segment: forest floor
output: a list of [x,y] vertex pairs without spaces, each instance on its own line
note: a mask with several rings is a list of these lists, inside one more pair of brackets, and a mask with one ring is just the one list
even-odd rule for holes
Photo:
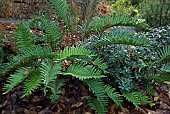
[[[62,91],[63,93],[59,98],[59,99],[56,103],[52,103],[49,99],[44,97],[43,93],[41,90],[37,90],[31,95],[27,97],[23,98],[21,98],[22,94],[21,92],[22,88],[22,85],[19,86],[13,89],[10,93],[4,95],[1,93],[3,93],[2,89],[6,79],[9,75],[10,74],[5,74],[7,75],[2,76],[0,80],[0,113],[3,114],[94,114],[94,112],[88,107],[87,98],[91,95],[88,89],[79,81],[73,78],[70,78],[68,82],[65,86],[62,87]],[[107,114],[170,114],[170,94],[168,91],[169,88],[163,86],[159,86],[158,90],[155,94],[155,98],[152,98],[153,100],[154,105],[151,107],[147,105],[145,105],[141,106],[141,109],[136,109],[131,103],[125,102],[122,109],[119,108],[113,103],[112,102],[108,108],[109,113]],[[10,50],[15,47],[15,43],[14,39],[15,35],[15,29],[17,28],[17,24],[21,21],[17,20],[8,20],[0,19],[0,38],[1,44],[3,40],[3,46]]]

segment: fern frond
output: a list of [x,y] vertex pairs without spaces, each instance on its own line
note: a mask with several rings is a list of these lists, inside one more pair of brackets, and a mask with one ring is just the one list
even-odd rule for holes
[[31,69],[28,67],[23,67],[19,68],[18,70],[16,70],[14,74],[10,75],[10,76],[7,80],[7,84],[4,85],[3,90],[5,91],[4,94],[8,93],[10,91],[16,86],[20,83],[26,78],[28,77],[26,76],[28,76]]
[[117,92],[116,92],[114,87],[113,89],[113,87],[109,85],[105,85],[105,90],[107,94],[118,106],[122,107],[121,102],[124,100],[121,99],[121,95]]
[[164,46],[163,48],[158,51],[157,52],[157,57],[159,62],[164,61],[165,60],[170,61],[170,46],[165,46],[167,47]]
[[59,53],[59,58],[62,60],[64,60],[72,56],[85,56],[89,58],[92,56],[93,56],[90,51],[85,48],[82,46],[76,46],[78,47],[71,46],[73,47],[68,48],[70,47],[67,47],[62,51]]
[[50,100],[51,98],[52,102],[56,102],[58,100],[59,96],[59,94],[63,93],[61,92],[61,88],[64,84],[65,80],[63,79],[57,79],[53,82],[52,82],[51,86],[51,90],[52,94],[51,93]]
[[112,16],[109,15],[103,18],[101,17],[97,17],[93,18],[90,24],[89,29],[91,29],[91,31],[98,32],[105,30],[107,28],[114,26],[132,26],[144,29],[148,29],[149,27],[149,25],[143,22],[137,21],[139,20],[135,17],[131,17],[126,15],[115,14],[110,15]]
[[153,80],[158,83],[162,83],[166,81],[170,82],[168,81],[170,81],[170,77],[169,72],[162,72],[164,73],[160,73],[153,76],[149,77],[150,80]]
[[23,93],[24,95],[22,97],[28,96],[29,95],[36,89],[40,86],[42,79],[40,75],[40,72],[37,70],[33,70],[29,75],[29,76],[25,82],[24,83]]
[[127,30],[117,30],[115,31],[114,31],[110,33],[106,34],[107,33],[104,33],[99,36],[98,35],[98,40],[96,42],[96,46],[101,47],[99,46],[103,46],[115,44],[123,44],[127,45],[142,46],[149,46],[151,44],[149,40],[138,35],[137,34],[136,36],[134,32],[130,32]]
[[46,96],[46,88],[51,88],[50,85],[50,83],[55,81],[57,77],[57,74],[60,74],[61,66],[60,64],[54,64],[51,60],[47,59],[43,62],[42,63],[40,69],[42,80],[43,85],[44,83],[44,93]]
[[34,35],[30,32],[30,28],[23,22],[22,21],[19,25],[18,23],[18,26],[16,30],[16,37],[17,43],[16,41],[17,47],[21,52],[23,52],[27,49],[33,49],[35,46],[35,41],[34,40],[36,36]]
[[98,106],[92,106],[92,105],[91,103],[92,108],[98,112],[100,112],[102,110],[102,113],[106,113],[107,111],[106,106],[107,106],[109,101],[108,100],[108,96],[107,98],[105,89],[104,84],[101,80],[97,79],[93,79],[89,80],[84,80],[92,91],[97,98],[95,99],[98,100],[94,102],[97,102],[101,105],[100,106],[101,109],[98,109],[99,104]]
[[132,102],[135,107],[140,108],[139,105],[148,103],[152,103],[151,102],[148,97],[149,96],[145,96],[142,92],[134,92],[130,93],[126,92],[123,92],[123,96],[130,102]]
[[100,103],[96,98],[94,99],[90,99],[88,100],[88,104],[92,110],[95,110],[97,114],[106,114],[107,111],[106,110]]
[[108,67],[106,63],[104,63],[102,59],[98,58],[94,60],[93,63],[96,67],[102,70],[106,73],[107,71],[106,70]]
[[165,64],[167,65],[163,65],[161,69],[161,71],[168,72],[166,73],[170,73],[170,64]]
[[49,0],[52,2],[53,6],[56,11],[57,14],[62,20],[65,24],[67,28],[69,28],[68,15],[67,16],[68,12],[68,7],[67,0]]
[[51,58],[53,56],[52,51],[53,50],[49,47],[45,47],[37,46],[33,49],[26,49],[22,54],[18,54],[18,55],[13,57],[10,61],[10,62],[5,65],[4,68],[5,68],[3,72],[5,73],[13,68],[15,68],[21,65],[22,64],[29,62],[31,60],[45,58]]
[[58,24],[54,23],[55,22],[50,22],[47,18],[43,16],[43,17],[40,18],[42,22],[44,28],[45,34],[45,36],[44,36],[47,41],[47,42],[54,43],[56,44],[54,45],[57,45],[62,37],[63,36],[59,27]]
[[96,78],[94,79],[99,78],[105,77],[105,76],[101,74],[101,71],[97,69],[93,66],[92,65],[78,64],[74,64],[72,65],[67,69],[66,73],[62,73],[65,75],[71,75],[75,77],[80,79],[81,80],[89,79]]

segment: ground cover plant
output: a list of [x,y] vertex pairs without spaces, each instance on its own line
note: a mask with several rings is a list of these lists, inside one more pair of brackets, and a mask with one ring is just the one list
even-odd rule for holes
[[[51,21],[45,16],[36,17],[27,24],[23,22],[19,24],[16,30],[16,41],[15,54],[6,61],[2,60],[0,73],[3,78],[8,72],[10,75],[3,87],[3,94],[12,93],[15,88],[21,86],[22,93],[20,95],[23,99],[32,95],[38,90],[42,91],[44,96],[51,99],[51,102],[55,103],[59,102],[59,99],[63,93],[62,88],[68,84],[66,83],[81,83],[87,90],[89,89],[90,96],[86,99],[90,108],[97,114],[104,114],[108,112],[108,107],[113,101],[118,107],[122,108],[127,101],[132,103],[137,108],[142,110],[140,105],[145,104],[154,105],[149,96],[153,96],[158,83],[165,84],[164,81],[169,82],[169,70],[170,66],[169,62],[170,52],[168,31],[170,30],[168,25],[165,31],[161,28],[160,35],[163,31],[163,36],[161,41],[165,41],[168,42],[159,49],[155,48],[155,45],[161,43],[159,38],[154,39],[154,38],[148,36],[153,33],[145,32],[141,35],[135,31],[149,30],[149,24],[139,21],[137,17],[132,17],[128,15],[115,13],[102,16],[93,16],[96,7],[99,2],[98,0],[75,2],[64,0],[51,0],[59,20]],[[33,33],[31,29],[41,30],[40,34]],[[117,26],[134,26],[131,28],[123,27],[114,27]]]

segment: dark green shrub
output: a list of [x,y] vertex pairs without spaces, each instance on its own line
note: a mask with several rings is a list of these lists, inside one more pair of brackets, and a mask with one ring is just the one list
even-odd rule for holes
[[[102,34],[100,34],[96,36],[91,37],[91,39],[84,43],[85,46],[99,57],[103,59],[106,64],[108,65],[107,74],[107,79],[105,79],[105,82],[109,83],[115,87],[120,91],[125,98],[128,96],[123,93],[131,92],[130,93],[142,91],[147,94],[151,94],[153,95],[155,91],[155,82],[164,83],[165,80],[169,82],[170,76],[169,74],[170,70],[170,63],[169,59],[170,55],[170,46],[162,44],[163,43],[159,42],[160,39],[156,37],[148,38],[145,36],[149,36],[153,34],[151,30],[151,32],[143,33],[147,35],[141,35],[133,31],[118,29],[115,32],[114,28],[112,31],[106,31]],[[167,26],[166,30],[163,30],[159,33],[160,35],[162,31],[162,36],[164,36],[163,41],[170,38],[166,31],[170,30]],[[161,45],[161,49],[160,47],[155,48],[156,44]],[[153,41],[156,39],[158,42]],[[133,102],[134,99],[130,101]]]

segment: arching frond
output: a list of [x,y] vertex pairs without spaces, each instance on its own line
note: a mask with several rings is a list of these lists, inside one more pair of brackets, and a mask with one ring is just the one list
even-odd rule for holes
[[106,70],[108,67],[106,63],[104,63],[102,59],[98,58],[94,60],[93,63],[96,67],[102,70],[106,73],[107,71]]
[[95,99],[93,98],[88,100],[88,104],[93,111],[94,109],[96,113],[99,114],[106,114],[107,110],[103,107],[97,99],[96,97]]
[[3,72],[5,73],[6,72],[12,69],[12,68],[16,68],[21,65],[30,61],[31,60],[45,58],[51,58],[53,54],[52,53],[52,49],[49,47],[45,47],[37,46],[33,49],[26,49],[22,54],[18,54],[18,55],[13,57],[10,61],[10,62],[5,65],[4,68],[5,68]]
[[149,25],[144,22],[141,22],[137,19],[139,18],[133,17],[132,17],[125,15],[116,14],[112,14],[111,16],[109,15],[103,18],[101,17],[97,17],[93,18],[90,24],[89,29],[91,29],[91,31],[98,32],[99,32],[106,29],[107,28],[114,26],[131,26],[144,29],[148,29],[149,27]]
[[62,51],[59,53],[59,58],[62,60],[66,59],[72,56],[82,56],[91,57],[92,56],[91,52],[82,46],[76,46],[78,47],[71,46],[73,47],[68,48],[70,47],[67,47]]
[[51,88],[50,85],[50,83],[54,82],[56,80],[57,76],[57,74],[60,74],[61,66],[60,64],[54,64],[51,60],[47,59],[46,60],[42,62],[40,69],[42,80],[43,85],[44,83],[44,93],[46,96],[46,88]]
[[91,65],[78,64],[74,64],[72,65],[67,69],[66,73],[62,73],[65,75],[71,75],[75,77],[81,79],[79,80],[89,79],[96,78],[100,78],[105,77],[105,76],[101,74],[101,71],[97,69],[93,66]]
[[149,40],[138,35],[134,35],[136,34],[134,32],[130,32],[127,30],[117,30],[115,31],[114,31],[110,33],[104,33],[99,36],[98,35],[98,40],[96,42],[96,46],[101,47],[99,46],[103,46],[115,44],[123,44],[127,45],[142,46],[149,46],[151,44]]
[[47,18],[43,16],[44,17],[41,17],[42,24],[44,28],[45,34],[45,36],[44,36],[47,42],[53,43],[50,45],[54,44],[53,45],[55,44],[56,45],[59,43],[61,42],[59,42],[62,36],[63,36],[59,27],[58,24],[57,24],[54,22],[50,22]]
[[16,86],[20,83],[26,78],[28,77],[26,76],[28,76],[31,69],[28,67],[23,67],[19,68],[18,70],[16,70],[14,74],[10,75],[10,76],[7,80],[7,84],[4,85],[3,90],[5,91],[4,94],[8,93],[10,91]]
[[69,28],[69,24],[67,15],[68,13],[68,7],[67,0],[49,0],[52,2],[53,6],[56,11],[57,15],[60,17],[67,27],[68,28]]
[[140,108],[139,105],[144,104],[151,103],[150,98],[149,100],[148,96],[146,96],[141,92],[133,92],[131,93],[127,92],[123,92],[123,96],[130,102],[132,102],[135,107]]
[[40,75],[40,72],[37,70],[33,70],[29,75],[29,76],[24,83],[23,94],[22,98],[23,97],[30,95],[35,89],[36,89],[40,86],[42,79]]
[[27,49],[33,49],[35,46],[35,41],[34,40],[36,36],[34,35],[30,32],[30,28],[23,22],[22,21],[19,25],[18,23],[18,26],[16,30],[16,37],[17,43],[16,41],[17,47],[21,52],[23,52]]
[[158,61],[160,62],[166,60],[168,61],[166,62],[170,61],[170,46],[165,46],[167,47],[164,47],[158,51],[157,52]]
[[95,110],[97,111],[95,112],[100,112],[101,114],[105,114],[107,111],[106,106],[107,106],[109,101],[108,100],[108,96],[107,98],[105,89],[104,84],[101,80],[97,79],[93,79],[89,80],[85,80],[85,81],[89,87],[95,95],[96,96],[96,100],[92,101],[91,103],[95,102],[94,103],[96,104],[90,104],[91,108]]
[[65,80],[63,79],[56,79],[55,81],[51,83],[51,89],[52,95],[51,93],[50,100],[51,98],[52,102],[56,102],[58,100],[59,96],[59,94],[61,94],[62,93],[61,88],[64,84]]
[[105,90],[107,94],[118,106],[122,107],[121,104],[122,100],[123,101],[120,94],[114,90],[116,89],[114,88],[113,87],[109,85],[105,85]]
[[163,65],[161,69],[161,71],[168,72],[166,73],[170,73],[170,64],[165,64],[167,65]]

